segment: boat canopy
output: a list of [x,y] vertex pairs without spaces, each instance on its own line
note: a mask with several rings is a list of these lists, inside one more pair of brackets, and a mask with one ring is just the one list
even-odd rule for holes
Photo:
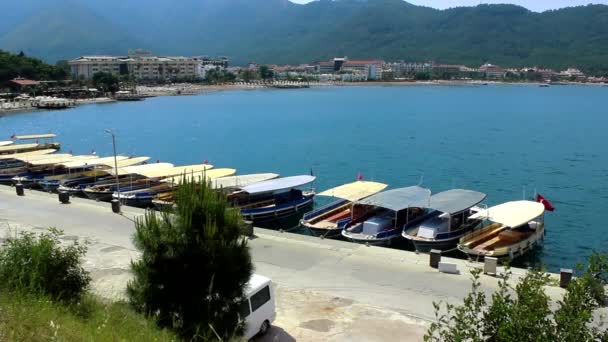
[[29,149],[33,149],[41,146],[40,145],[40,144],[35,143],[32,143],[28,144],[16,144],[4,146],[0,146],[0,153],[3,152],[8,152],[20,150]]
[[216,189],[223,188],[239,188],[264,181],[274,179],[279,177],[279,174],[271,173],[261,173],[257,174],[252,174],[233,176],[217,178],[212,181],[212,187]]
[[508,202],[483,210],[469,217],[472,219],[487,219],[490,221],[498,223],[508,227],[515,228],[525,224],[534,219],[544,214],[545,209],[544,205],[540,203],[526,200]]
[[268,192],[273,192],[288,189],[295,188],[311,183],[316,179],[316,177],[307,175],[301,175],[299,176],[294,176],[274,179],[261,182],[249,185],[241,188],[241,190],[250,194],[256,194]]
[[367,181],[357,181],[329,189],[317,194],[317,196],[321,196],[334,197],[354,202],[375,194],[385,189],[388,185],[382,183]]
[[[81,160],[65,162],[60,163],[57,165],[69,168],[80,168],[96,166],[103,166],[114,167],[114,156],[108,157],[99,158],[92,160]],[[117,161],[121,161],[129,158],[124,156],[116,156]]]
[[28,163],[35,161],[52,159],[61,160],[74,156],[71,154],[64,153],[61,153],[57,154],[49,154],[35,155],[31,155],[15,159]]
[[202,172],[184,174],[166,178],[163,181],[171,183],[178,184],[182,182],[185,176],[194,182],[200,182],[204,174],[207,181],[223,177],[232,176],[236,173],[236,169],[226,168],[221,168],[219,169],[213,169]]
[[151,178],[162,178],[176,176],[180,176],[186,174],[202,174],[205,170],[209,170],[213,168],[213,165],[205,164],[198,164],[194,165],[179,166],[165,169],[149,171],[141,175]]
[[13,141],[0,141],[0,146],[5,146],[13,144]]
[[76,161],[89,160],[98,158],[97,156],[91,155],[79,155],[77,156],[70,156],[54,158],[47,158],[30,161],[27,163],[33,166],[48,165],[52,165],[72,161]]
[[174,168],[174,165],[170,163],[152,163],[154,164],[137,165],[133,166],[129,166],[121,168],[119,166],[118,172],[114,169],[108,170],[110,174],[114,175],[118,174],[119,175],[140,174],[145,176],[145,173],[166,169]]
[[381,192],[366,198],[356,203],[358,205],[364,205],[380,207],[396,211],[400,211],[411,207],[420,208],[428,208],[431,195],[431,190],[417,186],[412,186],[410,187],[400,188]]
[[16,154],[0,155],[0,159],[14,159],[23,161],[27,161],[27,158],[40,155],[49,155],[57,151],[56,149],[42,149],[44,150],[39,150],[27,152],[17,153]]
[[23,135],[19,135],[13,136],[13,139],[16,140],[24,140],[43,139],[48,139],[55,138],[56,136],[56,134],[55,134],[49,133],[51,134],[41,134]]
[[430,203],[429,207],[435,210],[446,213],[451,214],[459,213],[476,205],[483,201],[487,196],[486,194],[479,192],[470,190],[458,189],[452,189],[432,195],[430,199]]
[[[119,168],[133,166],[141,164],[149,160],[151,158],[146,156],[141,156],[143,157],[131,157],[123,160],[119,160],[117,164]],[[114,163],[111,163],[110,167],[114,168]]]

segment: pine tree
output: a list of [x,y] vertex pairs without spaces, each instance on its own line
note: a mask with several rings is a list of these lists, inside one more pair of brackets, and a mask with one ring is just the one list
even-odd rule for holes
[[238,309],[253,268],[247,242],[240,234],[240,226],[242,219],[238,210],[230,207],[224,194],[211,189],[208,184],[199,184],[185,179],[174,195],[177,206],[160,214],[149,211],[143,218],[136,221],[135,245],[142,253],[141,260],[132,263],[134,278],[128,285],[127,292],[130,303],[139,311],[156,319],[159,326],[173,328],[184,340],[211,340],[217,338],[227,339],[243,334],[243,324],[239,322]]

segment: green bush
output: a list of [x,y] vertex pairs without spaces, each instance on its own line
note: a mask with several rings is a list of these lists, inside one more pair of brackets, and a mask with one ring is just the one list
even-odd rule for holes
[[82,268],[80,261],[86,252],[87,248],[76,241],[73,245],[61,248],[59,236],[63,233],[59,230],[51,228],[46,232],[41,233],[37,236],[31,232],[21,232],[17,238],[8,238],[0,250],[0,287],[11,290],[15,290],[47,296],[51,299],[65,301],[79,300],[88,287],[91,279],[87,271]]
[[142,253],[141,260],[132,263],[134,278],[128,285],[127,292],[130,301],[136,310],[154,318],[160,327],[173,329],[184,340],[193,341],[200,340],[205,341],[217,339],[228,340],[241,334],[243,326],[238,317],[240,301],[253,269],[247,241],[239,235],[242,219],[238,210],[229,206],[225,195],[210,188],[208,184],[196,184],[186,180],[177,190],[174,196],[176,203],[175,209],[159,214],[149,211],[143,219],[137,220],[134,244]]
[[561,301],[552,307],[551,299],[545,292],[545,287],[552,283],[548,275],[538,270],[529,271],[513,288],[509,280],[511,275],[508,270],[499,283],[499,290],[493,293],[489,304],[484,292],[480,290],[480,270],[474,270],[472,291],[465,298],[462,305],[446,304],[443,310],[441,303],[435,303],[436,322],[432,323],[423,340],[428,341],[503,341],[507,342],[526,341],[569,341],[573,342],[594,341],[608,341],[608,332],[603,325],[603,318],[597,315],[594,321],[595,311],[606,303],[605,287],[608,277],[608,256],[594,253],[589,259],[589,265],[582,275],[571,281]]

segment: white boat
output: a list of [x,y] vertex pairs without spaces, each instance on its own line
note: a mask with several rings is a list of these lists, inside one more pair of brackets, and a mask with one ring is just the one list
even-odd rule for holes
[[512,259],[524,254],[543,239],[545,230],[544,221],[545,206],[537,202],[523,200],[504,203],[481,211],[471,216],[470,219],[480,219],[484,221],[483,227],[467,234],[462,237],[458,245],[459,250],[474,258],[493,257],[501,259]]
[[305,214],[300,223],[301,226],[308,228],[310,232],[316,236],[329,237],[340,235],[341,228],[339,222],[350,219],[352,205],[353,203],[382,191],[387,187],[387,184],[360,180],[355,182],[350,183],[326,190],[316,195],[335,199],[332,202],[310,212]]
[[13,141],[0,141],[0,146],[5,146],[12,145],[13,143]]
[[431,190],[418,186],[413,186],[381,192],[353,204],[351,218],[343,226],[342,235],[347,239],[353,242],[375,245],[385,245],[390,244],[392,240],[399,237],[403,229],[419,223],[430,203]]
[[480,226],[482,221],[479,219],[470,219],[470,216],[482,210],[480,207],[475,207],[485,200],[487,195],[476,191],[460,189],[453,189],[447,191],[441,192],[431,196],[430,203],[425,219],[419,224],[403,230],[402,236],[413,243],[416,251],[423,252],[428,252],[432,249],[442,250],[443,251],[455,248],[460,238],[468,232]]
[[224,177],[212,179],[211,184],[212,188],[217,189],[222,189],[226,191],[230,191],[235,189],[245,187],[257,183],[278,178],[280,174],[270,173],[259,173],[257,174],[250,174],[231,176]]

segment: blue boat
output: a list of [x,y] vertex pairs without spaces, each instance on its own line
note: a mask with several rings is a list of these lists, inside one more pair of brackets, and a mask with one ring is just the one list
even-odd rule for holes
[[431,194],[431,190],[418,186],[413,186],[381,192],[353,204],[351,217],[337,223],[342,229],[342,235],[347,239],[353,242],[374,245],[390,245],[394,239],[399,238],[403,229],[419,223],[424,218],[425,210],[429,205]]
[[252,221],[254,225],[261,227],[272,228],[290,228],[295,226],[304,213],[310,211],[313,205],[314,191],[304,191],[299,188],[311,183],[315,180],[315,176],[302,175],[300,176],[284,177],[252,184],[241,188],[237,191],[229,195],[229,199],[233,205],[239,208],[245,220]]
[[452,189],[431,196],[429,206],[426,217],[420,224],[404,228],[402,232],[402,237],[412,242],[416,250],[420,252],[428,252],[432,249],[435,249],[444,251],[456,248],[458,242],[461,237],[467,233],[481,226],[482,220],[478,219],[470,219],[470,216],[482,210],[478,205],[486,199],[486,194],[476,191],[460,189]]

